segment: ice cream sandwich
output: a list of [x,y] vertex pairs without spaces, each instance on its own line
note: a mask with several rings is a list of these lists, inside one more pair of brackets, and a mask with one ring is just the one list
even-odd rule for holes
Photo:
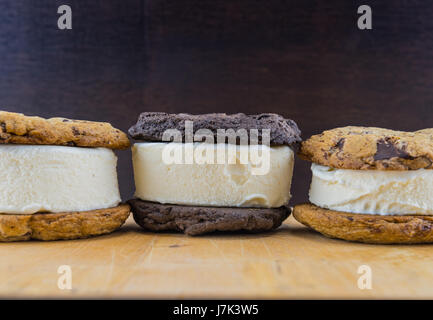
[[129,201],[135,221],[146,230],[155,231],[180,231],[192,236],[213,232],[235,231],[256,232],[271,230],[277,228],[290,214],[289,202],[294,160],[294,152],[301,141],[300,132],[295,122],[275,114],[246,115],[242,114],[203,114],[199,115],[146,112],[140,115],[137,123],[129,129],[129,135],[137,141],[132,148],[132,153],[136,191],[135,198]]
[[329,237],[359,242],[385,244],[398,243],[404,244],[433,242],[433,129],[426,129],[414,132],[404,132],[378,128],[349,126],[326,131],[303,142],[299,154],[304,159],[312,162],[312,179],[309,195],[309,203],[295,206],[293,214],[298,221]]
[[33,239],[42,240],[76,239],[109,233],[117,229],[125,222],[130,212],[129,204],[121,204],[116,170],[117,158],[112,149],[124,149],[129,147],[130,143],[126,134],[106,123],[54,118],[48,119],[26,116],[22,114],[0,111],[0,241],[21,241]]

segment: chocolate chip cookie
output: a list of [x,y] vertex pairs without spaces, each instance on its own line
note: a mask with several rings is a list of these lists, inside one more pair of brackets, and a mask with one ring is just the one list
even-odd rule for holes
[[323,165],[343,169],[368,170],[374,169],[379,170],[404,170],[431,169],[433,161],[433,129],[426,129],[413,132],[406,132],[370,127],[363,127],[349,126],[325,131],[321,134],[315,135],[303,142],[299,154],[300,157],[306,160]]
[[130,214],[130,206],[126,204],[122,204],[117,207],[79,212],[51,213],[41,213],[26,215],[20,215],[0,214],[0,241],[7,242],[13,241],[40,240],[61,240],[87,238],[93,236],[110,233],[116,230],[122,226]]
[[113,127],[109,123],[67,119],[63,118],[55,118],[45,119],[40,117],[28,116],[18,113],[0,111],[0,144],[22,144],[45,145],[55,145],[85,147],[101,147],[113,149],[124,149],[130,146],[129,139],[125,133]]
[[378,244],[402,244],[433,243],[433,216],[429,215],[384,215],[356,214],[332,210],[321,208],[312,204],[302,204],[294,206],[293,215],[296,220],[322,234],[328,237],[342,239],[350,241]]

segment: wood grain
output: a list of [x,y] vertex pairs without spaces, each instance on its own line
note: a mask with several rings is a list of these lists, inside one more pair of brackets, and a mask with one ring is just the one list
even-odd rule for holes
[[[143,232],[131,221],[120,231],[110,235],[84,240],[51,242],[0,243],[0,255],[5,258],[0,260],[0,297],[38,297],[157,298],[411,298],[433,298],[433,253],[429,245],[402,246],[368,245],[329,239],[311,231],[290,218],[283,226],[273,233],[250,235],[211,235],[203,237],[190,237],[174,233],[156,234]],[[61,265],[70,265],[72,270],[72,291],[63,291],[57,288],[57,268]],[[359,275],[357,271],[359,266],[365,264],[372,268],[372,290],[360,290],[357,285]]]

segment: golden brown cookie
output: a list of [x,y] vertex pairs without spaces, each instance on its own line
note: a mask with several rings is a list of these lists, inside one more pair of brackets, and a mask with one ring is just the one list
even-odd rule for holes
[[116,207],[82,212],[50,213],[40,213],[29,215],[22,215],[0,214],[0,241],[10,242],[11,241],[22,241],[34,239],[41,240],[56,240],[77,239],[110,233],[122,226],[130,214],[130,206],[127,204],[122,204]]
[[432,169],[433,157],[433,129],[426,129],[414,132],[406,132],[370,127],[363,127],[349,126],[325,131],[319,135],[315,135],[302,143],[299,153],[301,158],[323,165],[341,169],[357,169],[364,170],[368,169],[387,170],[414,170],[423,168],[428,169]]
[[433,216],[419,215],[410,215],[400,216],[394,215],[386,216],[382,215],[360,214],[356,214],[325,209],[309,203],[294,206],[293,215],[297,221],[319,232],[328,237],[367,243],[382,244],[404,244],[427,243],[433,242]]
[[87,147],[103,147],[113,149],[122,149],[130,147],[130,141],[125,133],[113,127],[108,123],[77,120],[73,120],[62,118],[54,118],[46,119],[39,117],[26,116],[19,113],[0,111],[0,144],[25,144],[48,145],[57,145]]

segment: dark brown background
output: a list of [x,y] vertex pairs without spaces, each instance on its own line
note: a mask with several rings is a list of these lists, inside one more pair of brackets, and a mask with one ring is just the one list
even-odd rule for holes
[[[40,115],[107,121],[124,130],[132,125],[141,111],[193,112],[242,112],[249,113],[276,112],[295,120],[302,130],[304,138],[327,128],[348,125],[378,126],[404,130],[432,127],[433,85],[433,2],[418,0],[385,1],[231,0],[108,0],[90,1],[2,0],[0,4],[0,105],[2,109]],[[308,163],[298,160],[293,188],[294,202],[306,201],[310,174]],[[119,169],[122,195],[126,198],[131,196],[133,189],[132,171],[129,151],[118,152],[120,160]],[[357,6],[368,3],[373,9],[373,30],[363,31],[356,29]],[[57,30],[57,7],[62,4],[70,4],[73,11],[73,31]]]

